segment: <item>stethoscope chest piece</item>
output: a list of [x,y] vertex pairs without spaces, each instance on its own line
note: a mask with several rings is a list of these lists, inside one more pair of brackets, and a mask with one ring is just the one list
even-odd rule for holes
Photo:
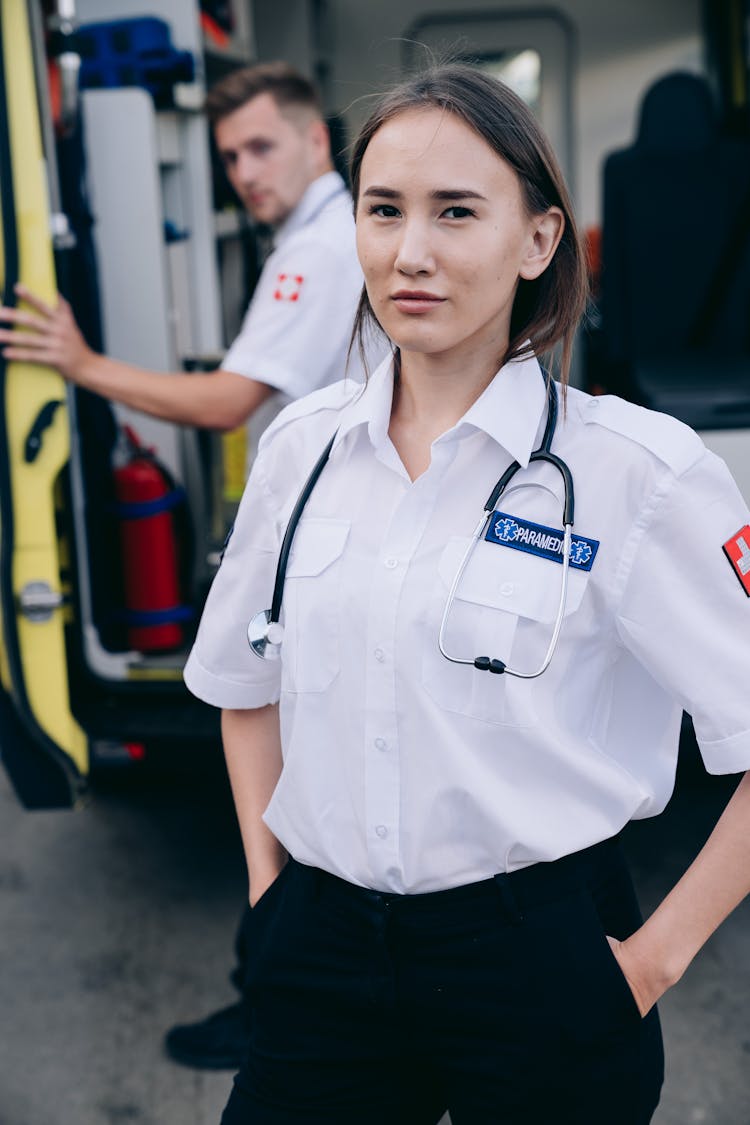
[[249,623],[247,629],[247,637],[250,647],[257,656],[264,659],[278,660],[280,656],[280,648],[284,632],[283,627],[278,621],[271,621],[271,609],[257,612]]

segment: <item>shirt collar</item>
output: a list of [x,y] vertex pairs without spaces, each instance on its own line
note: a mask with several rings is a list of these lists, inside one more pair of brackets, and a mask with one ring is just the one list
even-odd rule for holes
[[[537,438],[545,415],[546,393],[545,383],[538,361],[532,357],[509,362],[501,368],[487,388],[456,425],[439,440],[447,440],[461,436],[466,427],[484,432],[501,446],[524,468],[528,465],[530,456],[537,444]],[[366,425],[371,443],[377,449],[382,447],[388,433],[393,391],[393,356],[388,356],[378,367],[352,401],[343,410],[333,449],[355,428]]]
[[387,437],[391,411],[393,391],[393,355],[389,354],[378,366],[363,385],[357,389],[357,393],[349,404],[343,409],[332,452],[337,448],[346,435],[359,427],[367,426],[369,438],[375,450],[381,448]]
[[530,456],[536,447],[547,400],[546,381],[535,356],[510,361],[501,368],[487,388],[456,425],[455,430],[468,426],[483,431],[500,445],[523,467],[527,467]]
[[336,171],[330,171],[317,178],[309,184],[297,205],[282,223],[275,229],[273,237],[274,248],[278,248],[293,232],[308,224],[333,198],[347,190],[342,177]]

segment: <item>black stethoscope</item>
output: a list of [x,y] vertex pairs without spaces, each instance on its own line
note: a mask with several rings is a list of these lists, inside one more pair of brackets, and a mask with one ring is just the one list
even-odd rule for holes
[[[438,639],[441,654],[452,663],[475,666],[478,670],[528,679],[539,677],[547,668],[557,647],[566,605],[574,509],[574,487],[570,469],[563,460],[551,452],[551,444],[555,434],[558,414],[558,390],[548,374],[542,370],[548,395],[547,421],[540,446],[530,454],[529,463],[547,462],[561,474],[564,486],[562,568],[559,604],[551,640],[541,666],[533,673],[515,670],[499,659],[482,656],[471,658],[456,657],[446,650],[444,640],[447,624],[462,576],[479,541],[484,535],[500,498],[521,467],[517,461],[513,462],[497,481],[484,506],[483,514],[476,527],[454,578],[443,613]],[[253,652],[262,659],[279,659],[284,631],[279,619],[289,556],[297,526],[309,498],[328,460],[336,437],[334,433],[315,465],[298,498],[290,517],[283,539],[277,565],[271,608],[257,613],[250,621],[247,631],[248,642]]]

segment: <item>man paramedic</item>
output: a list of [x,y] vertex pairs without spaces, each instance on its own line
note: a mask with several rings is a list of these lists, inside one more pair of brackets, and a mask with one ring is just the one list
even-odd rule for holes
[[239,334],[216,371],[207,373],[156,373],[98,354],[86,345],[68,303],[60,296],[54,308],[20,285],[16,293],[26,308],[0,308],[0,321],[13,327],[0,329],[5,358],[53,366],[67,379],[116,402],[172,422],[221,430],[237,428],[277,391],[286,402],[343,377],[350,333],[363,278],[356,258],[351,199],[342,178],[333,170],[328,132],[314,87],[283,62],[271,62],[233,71],[208,93],[206,109],[229,181],[253,220],[274,228],[274,249],[266,261]]
[[[0,321],[12,327],[0,330],[0,343],[7,358],[53,366],[66,378],[105,397],[171,422],[223,430],[237,427],[263,407],[269,421],[271,408],[343,377],[354,314],[363,281],[356,255],[351,198],[341,177],[333,170],[328,133],[313,85],[281,61],[235,70],[209,92],[206,109],[229,181],[253,220],[274,228],[273,249],[264,266],[239,334],[216,371],[202,374],[156,373],[97,354],[86,345],[68,304],[61,296],[54,308],[21,286],[17,287],[22,309],[0,309]],[[248,1034],[244,1005],[237,1003],[200,1022],[171,1029],[165,1040],[171,1057],[192,1067],[238,1067]],[[240,964],[233,974],[234,984],[241,989],[248,925],[247,909],[236,940]]]

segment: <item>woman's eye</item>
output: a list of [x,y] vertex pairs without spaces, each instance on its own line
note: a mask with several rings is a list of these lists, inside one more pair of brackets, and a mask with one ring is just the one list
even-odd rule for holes
[[443,213],[444,216],[450,219],[462,219],[474,216],[475,212],[466,207],[456,205],[448,208]]
[[374,204],[369,208],[369,213],[384,218],[392,218],[397,217],[399,213],[397,208],[392,205],[384,204]]

